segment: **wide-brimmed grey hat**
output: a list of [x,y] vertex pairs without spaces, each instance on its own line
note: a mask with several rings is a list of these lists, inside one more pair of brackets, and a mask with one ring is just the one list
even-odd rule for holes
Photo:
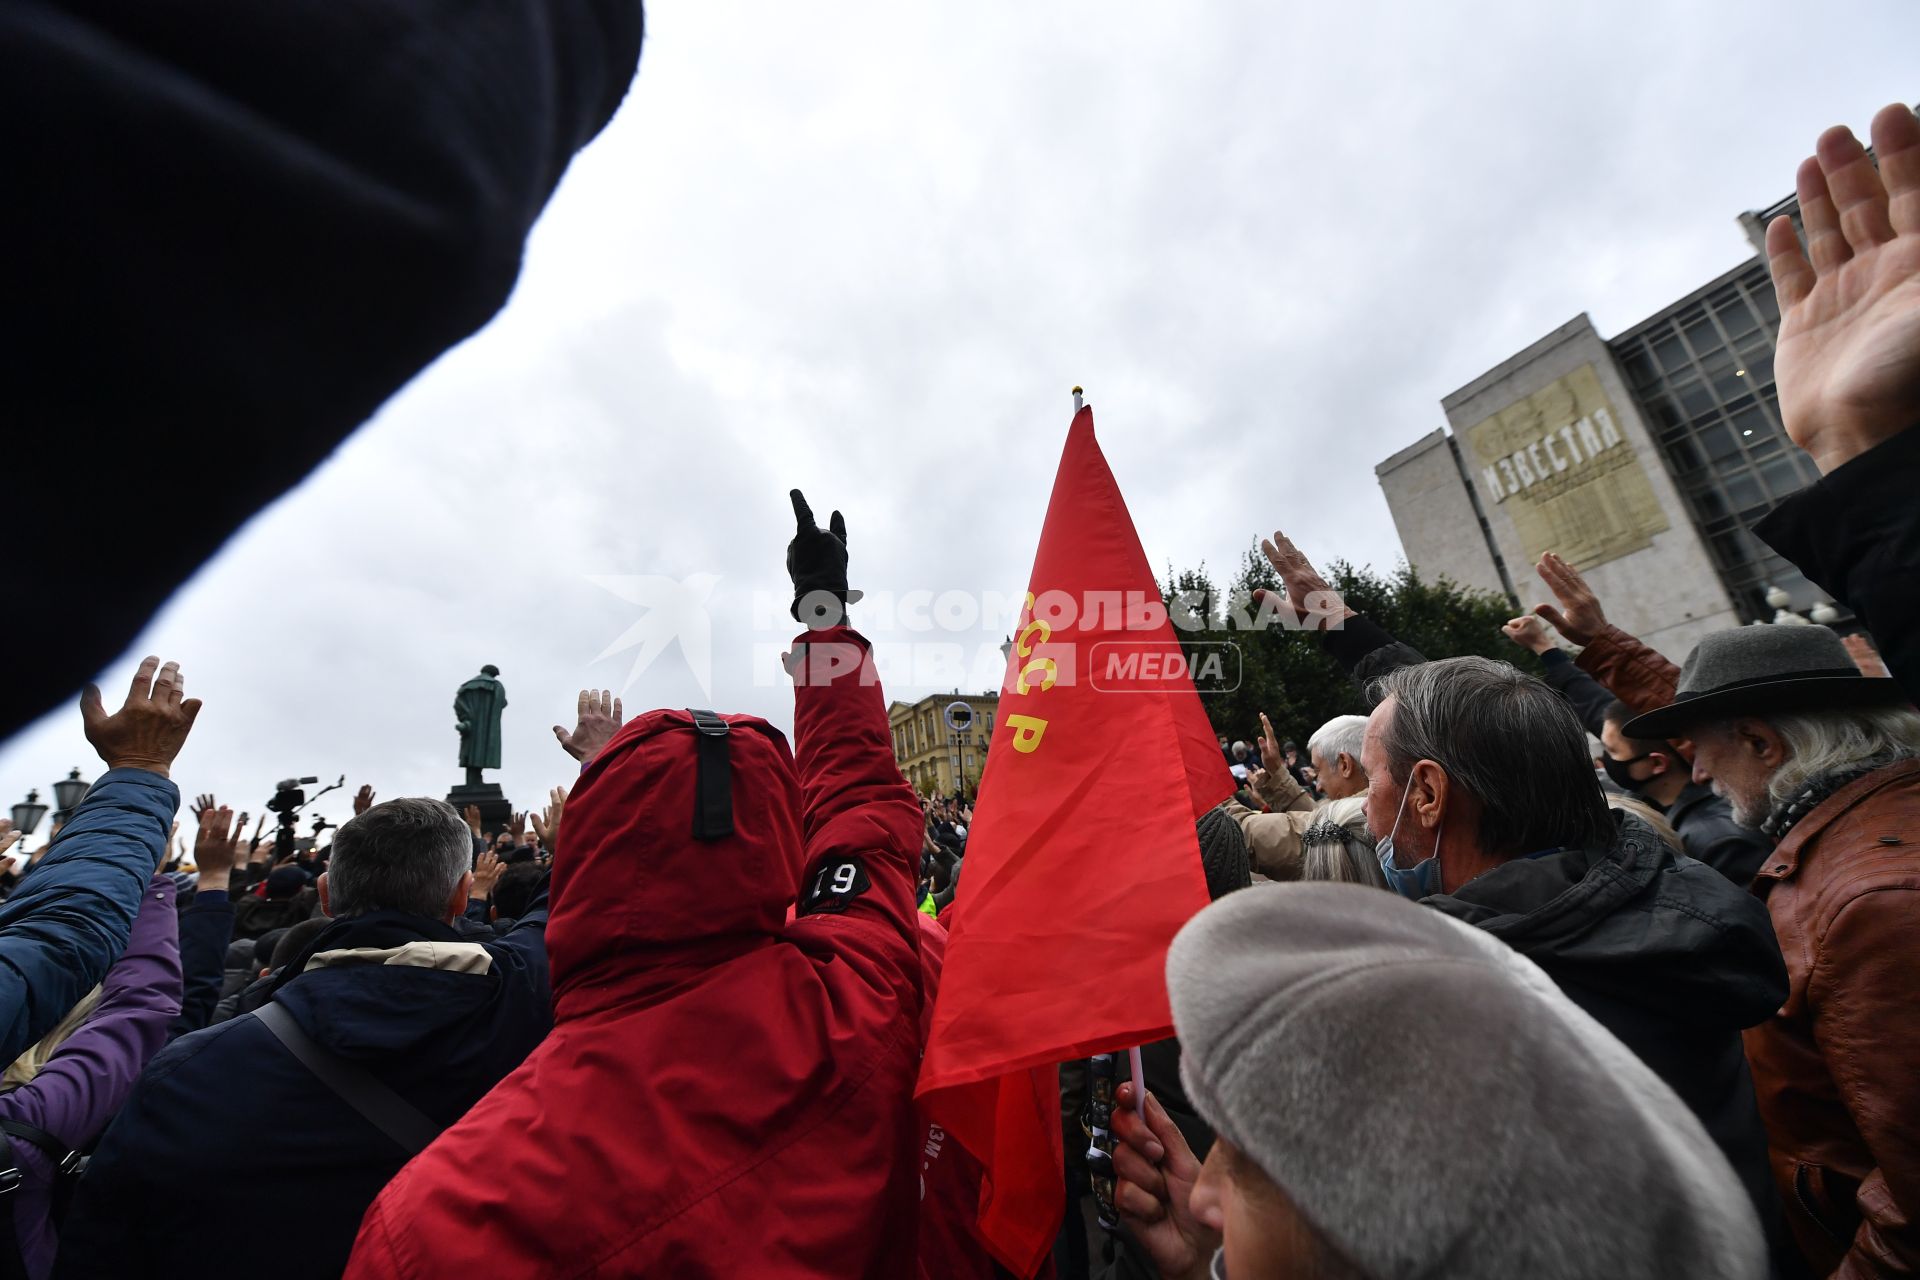
[[1687,728],[1707,721],[1743,715],[1895,705],[1909,701],[1899,683],[1891,678],[1866,676],[1856,667],[1837,634],[1822,625],[1755,625],[1711,634],[1700,641],[1682,666],[1673,703],[1641,715],[1621,726],[1623,736],[1638,739],[1666,739],[1685,736]]

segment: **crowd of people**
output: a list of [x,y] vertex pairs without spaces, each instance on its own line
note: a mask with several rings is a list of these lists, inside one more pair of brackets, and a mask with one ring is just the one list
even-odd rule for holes
[[[1757,531],[1845,608],[1852,629],[1750,626],[1706,635],[1679,666],[1615,624],[1577,566],[1549,552],[1535,567],[1550,602],[1506,625],[1546,676],[1483,657],[1424,654],[1352,609],[1312,638],[1347,669],[1366,706],[1286,741],[1265,718],[1217,741],[1236,792],[1194,824],[1210,903],[1174,938],[1164,975],[1177,1035],[1141,1048],[1139,1074],[1107,1057],[1059,1064],[1064,1222],[1046,1270],[1058,1277],[1875,1278],[1920,1273],[1920,711],[1920,508],[1920,119],[1898,104],[1874,117],[1871,154],[1843,127],[1826,132],[1796,178],[1805,239],[1786,217],[1766,231],[1781,318],[1775,369],[1786,430],[1823,473]],[[0,1277],[856,1276],[980,1280],[1009,1274],[976,1236],[983,1168],[920,1113],[913,1094],[954,913],[965,913],[975,798],[917,796],[900,773],[868,644],[847,622],[848,527],[793,494],[794,737],[755,716],[663,709],[628,718],[610,692],[582,691],[573,730],[555,727],[571,781],[497,830],[440,800],[360,792],[329,844],[270,837],[210,794],[182,808],[172,766],[201,713],[178,662],[144,659],[117,709],[88,684],[78,717],[106,770],[49,840],[0,884]],[[634,0],[495,5],[442,56],[444,13],[375,25],[391,58],[316,60],[233,29],[199,46],[161,19],[86,21],[31,0],[11,24],[22,46],[112,88],[61,122],[55,149],[106,139],[102,170],[138,176],[165,154],[114,123],[144,112],[205,143],[204,168],[256,175],[233,224],[310,228],[319,248],[289,280],[275,246],[189,218],[206,176],[169,173],[153,217],[209,303],[189,326],[115,306],[126,264],[93,220],[51,218],[49,184],[26,182],[10,216],[42,218],[39,265],[62,285],[22,355],[21,411],[114,433],[136,384],[144,429],[283,421],[287,436],[165,533],[117,526],[134,472],[115,472],[79,551],[101,574],[11,712],[16,727],[113,654],[181,577],[439,351],[487,319],[512,283],[522,239],[572,155],[616,110],[639,55],[642,17]],[[1288,607],[1332,594],[1309,560],[1280,532],[1263,542]],[[344,75],[381,110],[314,114],[314,84]],[[71,354],[122,343],[122,379],[86,378]],[[1117,1076],[1110,1126],[1092,1123],[1093,1098]],[[371,37],[337,10],[342,48]],[[35,519],[14,527],[42,539],[68,526]],[[295,413],[268,388],[309,389]],[[210,356],[159,337],[192,330]],[[300,297],[300,323],[263,324]],[[114,554],[136,536],[152,561]]]

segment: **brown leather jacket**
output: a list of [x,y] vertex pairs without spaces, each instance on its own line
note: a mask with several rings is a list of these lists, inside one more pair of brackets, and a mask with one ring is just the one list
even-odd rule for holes
[[1790,995],[1777,1015],[1745,1033],[1745,1044],[1789,1225],[1817,1274],[1853,1279],[1920,1274],[1920,1005],[1915,995],[1920,966],[1920,759],[1876,770],[1837,791],[1792,827],[1754,879],[1753,890],[1767,903],[1789,975]]
[[1579,666],[1638,714],[1672,703],[1674,699],[1680,668],[1635,637],[1610,624],[1582,650],[1576,661]]
[[[1680,668],[1636,637],[1610,625],[1577,656],[1576,664],[1638,714],[1673,703],[1676,690]],[[1691,740],[1675,739],[1671,744],[1687,764],[1691,765],[1693,753]]]
[[[1920,969],[1920,760],[1880,769],[1836,792],[1794,826],[1759,871],[1751,887],[1767,904],[1789,973],[1790,995],[1777,1016],[1745,1033],[1745,1044],[1769,1141],[1772,1167],[1796,1241],[1817,1273],[1847,1279],[1920,1274],[1920,1007],[1913,992]],[[1638,712],[1672,702],[1679,668],[1631,636],[1611,626],[1583,651],[1577,663]]]

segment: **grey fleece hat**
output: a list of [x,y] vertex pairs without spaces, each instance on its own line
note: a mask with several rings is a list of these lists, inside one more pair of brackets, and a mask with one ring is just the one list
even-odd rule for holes
[[1256,885],[1209,906],[1183,928],[1169,951],[1168,978],[1186,1091],[1204,1118],[1271,1177],[1319,1230],[1374,1280],[1465,1276],[1530,1280],[1647,1278],[1757,1280],[1768,1271],[1757,1216],[1727,1162],[1687,1107],[1633,1053],[1564,996],[1539,967],[1483,932],[1378,889],[1330,883]]

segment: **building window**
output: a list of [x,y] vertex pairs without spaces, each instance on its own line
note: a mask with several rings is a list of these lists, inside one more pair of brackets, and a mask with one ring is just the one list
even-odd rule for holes
[[1769,583],[1786,587],[1801,607],[1812,600],[1812,589],[1787,563],[1745,532],[1745,526],[1815,477],[1810,461],[1796,448],[1787,447],[1779,417],[1772,365],[1779,313],[1765,262],[1757,260],[1700,304],[1691,305],[1621,341],[1615,351],[1645,418],[1654,426],[1657,443],[1702,532],[1725,586],[1746,619],[1772,618],[1763,598]]

